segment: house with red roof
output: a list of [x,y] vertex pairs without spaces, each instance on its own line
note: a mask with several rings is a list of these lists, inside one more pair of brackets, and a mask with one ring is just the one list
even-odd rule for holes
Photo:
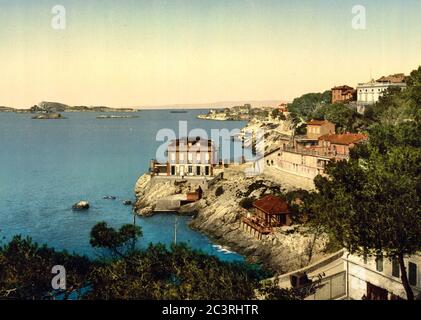
[[327,120],[312,120],[307,122],[307,139],[314,140],[312,139],[317,140],[320,136],[328,134],[334,134],[335,132],[335,124]]
[[336,158],[337,157],[348,157],[351,149],[357,144],[367,140],[368,136],[364,134],[356,133],[347,133],[345,134],[327,134],[319,137],[319,147],[327,154],[331,155]]
[[354,100],[355,97],[356,99],[356,90],[352,87],[345,85],[341,85],[343,86],[337,86],[331,89],[332,97],[332,104],[348,102]]
[[292,224],[291,216],[292,214],[287,203],[282,199],[273,195],[267,195],[262,198],[254,202],[253,205],[255,215],[261,220],[264,225],[271,228],[275,227],[288,226]]
[[286,201],[274,195],[267,195],[253,202],[253,213],[247,212],[243,218],[241,226],[243,230],[251,234],[260,239],[269,234],[273,233],[275,227],[290,226],[292,223],[292,213]]

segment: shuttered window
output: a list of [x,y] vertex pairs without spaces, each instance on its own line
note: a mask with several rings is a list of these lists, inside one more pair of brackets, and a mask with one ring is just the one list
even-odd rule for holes
[[399,264],[397,260],[398,259],[393,259],[392,262],[392,276],[396,277],[400,277],[400,269]]
[[379,272],[383,272],[383,257],[381,256],[377,256],[376,259],[376,270]]
[[417,285],[417,266],[415,263],[409,262],[408,267],[409,271],[408,278],[410,285],[415,286]]

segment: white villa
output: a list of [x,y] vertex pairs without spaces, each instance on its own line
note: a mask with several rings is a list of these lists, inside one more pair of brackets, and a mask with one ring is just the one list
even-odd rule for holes
[[365,105],[373,104],[379,101],[379,99],[389,87],[398,87],[402,89],[406,88],[405,78],[405,74],[397,74],[386,77],[383,77],[377,80],[371,80],[370,82],[358,84],[357,89],[357,103]]
[[197,176],[210,177],[214,176],[214,168],[217,163],[217,156],[214,142],[212,140],[204,139],[200,137],[192,138],[181,138],[170,141],[167,151],[167,163],[159,163],[155,160],[151,160],[151,172],[153,175],[164,176],[178,176],[182,177]]

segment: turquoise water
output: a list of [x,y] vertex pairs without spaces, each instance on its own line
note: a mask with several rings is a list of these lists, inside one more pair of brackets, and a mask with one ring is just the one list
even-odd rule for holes
[[[187,121],[188,129],[201,128],[206,130],[226,128],[230,130],[244,127],[245,122],[230,122],[208,121],[196,119],[196,115],[208,111],[192,110],[187,113],[171,113],[166,110],[160,111],[143,111],[138,114],[140,118],[96,120],[97,113],[66,113],[67,120],[31,120],[31,115],[25,114],[0,113],[0,234],[4,242],[16,234],[29,235],[36,241],[56,248],[93,256],[97,252],[89,246],[89,232],[93,225],[100,221],[105,221],[115,228],[133,221],[130,206],[124,206],[121,201],[128,199],[134,200],[133,188],[138,177],[148,170],[150,159],[155,157],[156,148],[163,143],[155,140],[157,131],[162,128],[171,128],[178,132],[178,120]],[[157,215],[149,218],[137,218],[137,223],[142,226],[144,235],[140,241],[142,245],[159,242],[169,244],[173,241],[174,227],[174,215]],[[177,241],[187,243],[194,248],[202,250],[226,260],[243,260],[238,254],[227,252],[213,245],[207,237],[190,229],[187,225],[189,217],[178,217]],[[86,212],[73,212],[70,207],[79,200],[88,200],[92,208]],[[117,200],[106,200],[101,198],[107,195],[117,196]]]

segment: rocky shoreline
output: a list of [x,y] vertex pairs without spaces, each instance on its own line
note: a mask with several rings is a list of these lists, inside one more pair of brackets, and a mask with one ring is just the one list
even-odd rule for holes
[[[305,266],[310,263],[309,258],[309,249],[314,239],[313,235],[303,228],[299,226],[278,228],[280,229],[263,240],[259,240],[241,228],[241,219],[245,210],[240,206],[240,202],[244,197],[244,193],[247,189],[251,196],[259,197],[281,187],[275,182],[262,177],[255,177],[249,178],[244,176],[244,166],[238,166],[225,170],[224,179],[213,184],[205,193],[201,200],[181,207],[179,214],[193,215],[190,227],[207,235],[215,243],[226,247],[246,257],[247,262],[258,263],[277,274],[281,274]],[[137,180],[135,191],[137,200],[134,207],[136,213],[143,216],[149,216],[153,214],[156,201],[165,197],[190,191],[194,187],[187,182],[179,183],[172,181],[155,181],[146,173]],[[326,238],[320,237],[315,243],[311,263],[325,256],[324,250],[327,243]],[[223,190],[223,194],[216,193],[216,189]]]

